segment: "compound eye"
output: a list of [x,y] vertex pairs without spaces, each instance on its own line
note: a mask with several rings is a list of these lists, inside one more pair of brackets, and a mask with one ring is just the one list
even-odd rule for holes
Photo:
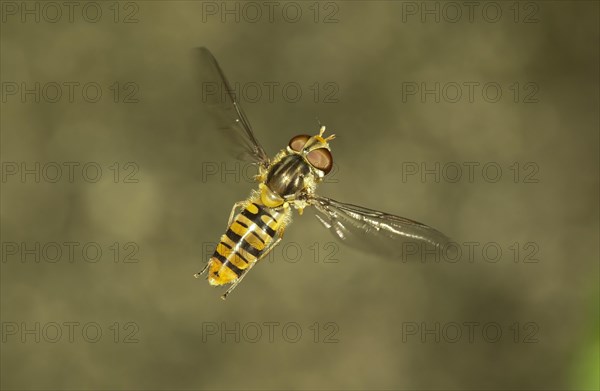
[[306,157],[310,164],[316,168],[324,172],[324,174],[328,174],[332,170],[333,159],[331,154],[329,150],[325,148],[319,148],[312,151],[308,153],[307,157]]
[[289,144],[288,144],[291,149],[297,152],[300,152],[310,137],[311,136],[305,135],[297,135],[290,140]]

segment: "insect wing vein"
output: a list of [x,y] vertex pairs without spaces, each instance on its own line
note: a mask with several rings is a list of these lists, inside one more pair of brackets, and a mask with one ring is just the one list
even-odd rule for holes
[[[250,123],[243,109],[235,95],[235,91],[231,86],[220,66],[215,58],[209,50],[205,47],[201,47],[196,49],[197,58],[201,72],[201,78],[204,83],[217,80],[219,85],[216,96],[212,93],[209,100],[208,95],[204,96],[205,91],[203,91],[203,100],[216,106],[223,106],[221,88],[223,89],[227,103],[224,111],[235,111],[231,119],[224,124],[222,130],[233,134],[227,135],[234,138],[236,143],[240,144],[252,161],[265,167],[268,166],[269,158],[261,145],[255,136]],[[240,129],[236,132],[234,128]]]
[[385,256],[404,257],[407,248],[424,247],[440,247],[450,242],[449,238],[442,233],[431,227],[413,220],[355,205],[339,202],[325,197],[313,196],[310,203],[315,206],[317,219],[340,241],[353,247],[367,252]]

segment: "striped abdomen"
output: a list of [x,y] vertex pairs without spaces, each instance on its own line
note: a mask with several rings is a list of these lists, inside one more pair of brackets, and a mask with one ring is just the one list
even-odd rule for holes
[[221,285],[233,282],[243,274],[250,264],[256,261],[271,243],[282,223],[283,213],[267,207],[257,202],[253,202],[248,204],[244,210],[236,216],[217,246],[210,260],[208,280],[211,285]]

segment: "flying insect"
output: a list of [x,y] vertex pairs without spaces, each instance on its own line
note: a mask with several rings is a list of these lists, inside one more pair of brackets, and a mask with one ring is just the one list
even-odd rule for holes
[[234,131],[250,160],[259,168],[255,178],[259,185],[246,200],[235,203],[230,214],[226,232],[221,237],[216,249],[203,270],[194,276],[199,277],[206,271],[209,284],[213,286],[231,285],[220,298],[224,299],[236,288],[252,268],[281,242],[284,232],[291,222],[293,208],[301,215],[306,207],[314,207],[318,220],[340,241],[367,251],[389,257],[398,257],[407,244],[415,243],[437,249],[449,241],[445,235],[433,228],[413,220],[316,195],[316,189],[333,167],[333,159],[329,143],[336,135],[325,136],[326,127],[321,125],[317,134],[311,136],[305,134],[294,136],[285,148],[270,159],[255,136],[250,123],[217,61],[207,48],[198,48],[199,60],[218,78],[232,118],[230,130]]

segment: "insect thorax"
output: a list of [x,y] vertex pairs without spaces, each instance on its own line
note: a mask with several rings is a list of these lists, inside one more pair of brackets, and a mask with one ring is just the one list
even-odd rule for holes
[[269,189],[283,198],[290,198],[306,188],[311,182],[312,173],[308,164],[301,156],[294,154],[289,154],[284,156],[277,162],[270,167],[267,174],[266,183]]

